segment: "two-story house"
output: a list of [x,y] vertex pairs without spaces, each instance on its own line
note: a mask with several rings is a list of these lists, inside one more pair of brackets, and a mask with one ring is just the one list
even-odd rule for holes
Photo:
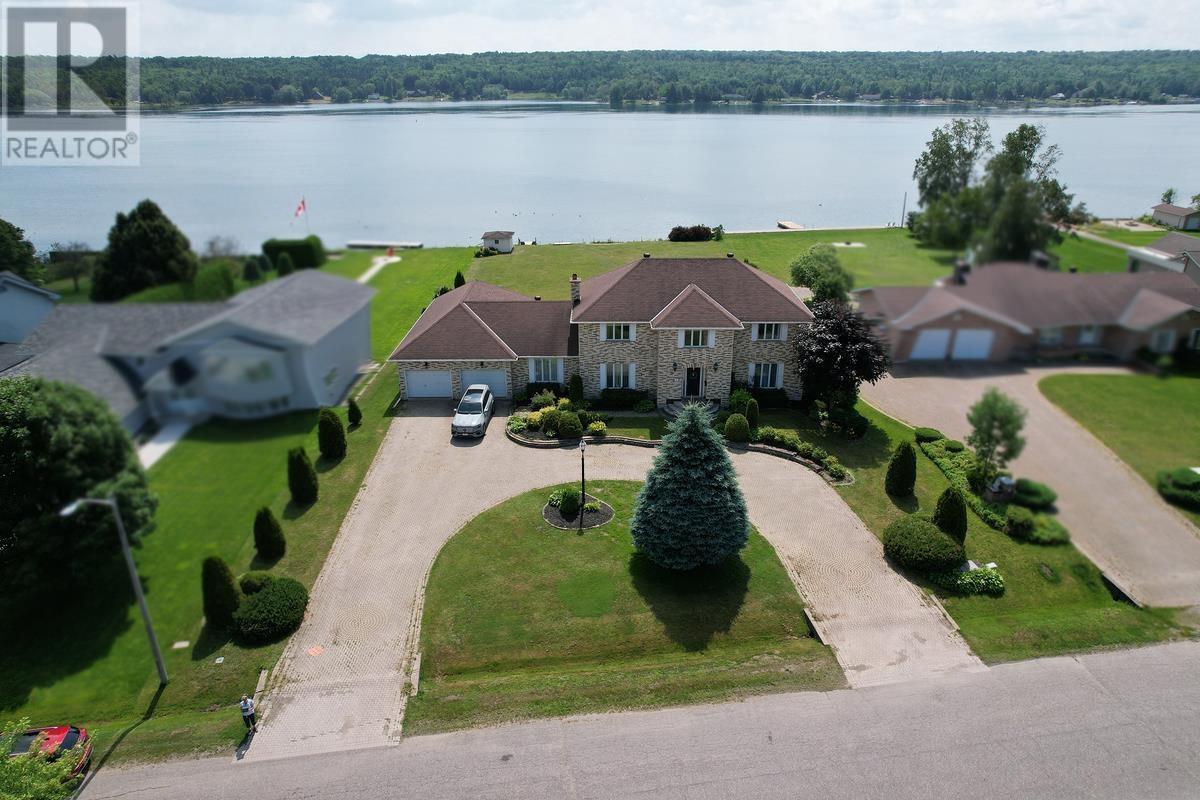
[[471,383],[487,383],[500,398],[521,392],[527,383],[565,383],[572,374],[581,374],[586,397],[597,398],[605,388],[643,390],[660,405],[683,399],[727,400],[733,383],[784,390],[791,399],[800,398],[801,386],[794,342],[802,327],[812,322],[812,314],[787,284],[734,258],[651,258],[648,253],[639,260],[586,281],[570,276],[570,301],[544,301],[475,281],[433,300],[389,359],[397,363],[402,397],[456,397]]

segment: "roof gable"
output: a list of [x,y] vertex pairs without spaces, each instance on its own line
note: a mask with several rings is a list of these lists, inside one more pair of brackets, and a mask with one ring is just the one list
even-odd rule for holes
[[583,282],[581,286],[581,298],[572,315],[572,322],[650,322],[691,283],[700,289],[715,303],[739,320],[749,322],[809,322],[813,315],[785,283],[736,259],[728,258],[643,258],[618,269]]
[[695,284],[689,284],[650,321],[651,328],[730,328],[741,329],[742,322]]
[[477,314],[464,304],[456,304],[438,317],[435,324],[427,326],[418,333],[414,327],[388,359],[421,360],[467,359],[510,360],[517,356]]

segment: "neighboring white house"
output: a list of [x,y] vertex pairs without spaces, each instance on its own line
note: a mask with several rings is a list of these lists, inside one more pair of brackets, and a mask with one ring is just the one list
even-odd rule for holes
[[37,286],[20,277],[12,271],[0,271],[0,343],[15,343],[23,341],[52,309],[59,296],[55,293]]
[[178,417],[196,421],[209,417],[259,418],[299,409],[308,409],[338,404],[370,357],[370,287],[314,270],[302,270],[242,293],[223,303],[85,304],[58,306],[21,343],[0,345],[0,378],[28,374],[81,385],[107,402],[129,432],[136,432],[152,419],[161,422]]
[[481,238],[482,246],[486,248],[491,248],[497,250],[502,253],[511,253],[513,249],[513,239],[516,233],[512,231],[488,231],[483,234]]
[[1200,284],[1200,238],[1176,232],[1172,232],[1144,247],[1132,248],[1128,250],[1128,272],[1151,271],[1181,272]]
[[1166,203],[1160,203],[1152,208],[1152,216],[1155,221],[1182,230],[1200,230],[1200,209],[1184,207]]

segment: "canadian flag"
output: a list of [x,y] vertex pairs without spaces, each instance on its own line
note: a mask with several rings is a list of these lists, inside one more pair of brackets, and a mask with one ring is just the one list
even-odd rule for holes
[[302,215],[306,212],[306,200],[302,197],[294,213],[294,217],[298,217]]

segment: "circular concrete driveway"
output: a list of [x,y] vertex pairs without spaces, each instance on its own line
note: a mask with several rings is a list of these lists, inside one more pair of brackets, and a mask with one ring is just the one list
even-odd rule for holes
[[[503,435],[504,417],[497,417],[482,440],[450,441],[449,413],[444,403],[411,401],[392,424],[313,589],[309,613],[277,665],[264,708],[264,725],[243,757],[256,760],[391,744],[398,742],[412,649],[417,645],[425,581],[438,551],[452,535],[485,509],[528,490],[574,479],[580,468],[576,449],[536,450],[515,445]],[[829,484],[799,464],[748,451],[732,454],[754,525],[775,548],[854,687],[891,682],[936,672],[983,669],[937,604],[887,566],[879,543]],[[587,450],[589,478],[642,480],[651,464],[654,449],[606,443]]]

